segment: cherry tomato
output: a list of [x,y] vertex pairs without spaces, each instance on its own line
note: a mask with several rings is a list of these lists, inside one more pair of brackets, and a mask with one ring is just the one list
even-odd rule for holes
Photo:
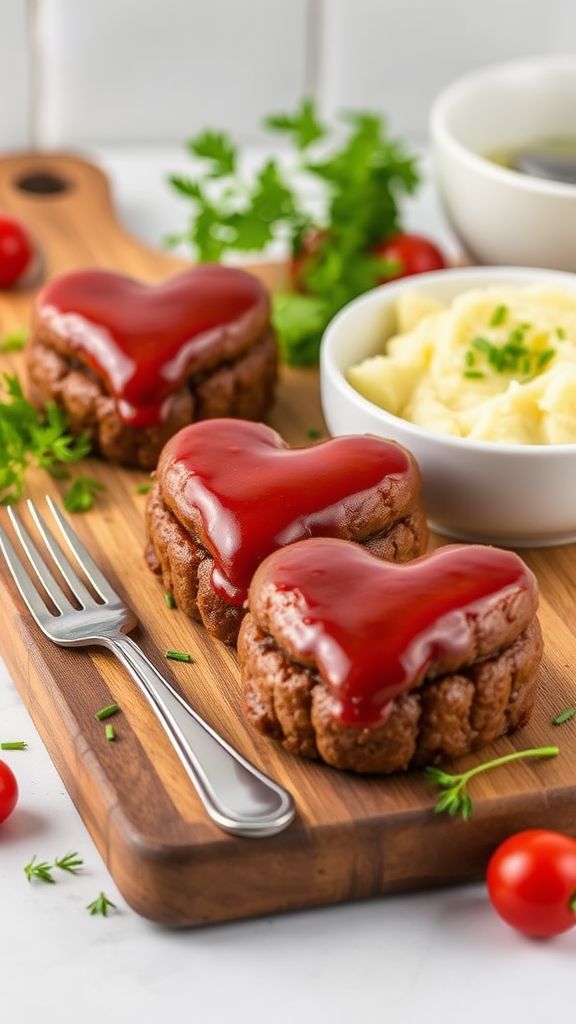
[[31,263],[34,253],[32,244],[26,231],[19,221],[7,216],[0,215],[0,288],[8,288],[15,284],[23,275]]
[[374,247],[374,252],[381,258],[399,263],[401,268],[398,272],[382,279],[383,283],[389,280],[446,268],[446,261],[440,249],[433,243],[424,237],[414,234],[400,233]]
[[528,830],[512,836],[499,846],[492,856],[487,869],[487,882],[490,899],[497,912],[508,924],[527,935],[535,937],[547,937],[566,931],[576,924],[576,841],[559,833],[543,830]]
[[18,788],[15,776],[9,766],[0,760],[0,823],[7,819],[15,808],[18,798]]

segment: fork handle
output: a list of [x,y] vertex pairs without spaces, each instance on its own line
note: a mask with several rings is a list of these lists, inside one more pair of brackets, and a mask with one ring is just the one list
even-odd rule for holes
[[133,678],[156,713],[197,791],[209,816],[222,830],[237,835],[255,838],[272,836],[286,828],[294,818],[295,810],[292,797],[285,789],[265,775],[235,750],[206,723],[180,696],[156,669],[130,637],[120,634],[116,637],[106,637],[106,645],[118,658]]

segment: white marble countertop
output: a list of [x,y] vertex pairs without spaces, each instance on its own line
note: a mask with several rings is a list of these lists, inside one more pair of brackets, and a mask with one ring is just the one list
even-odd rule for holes
[[[485,1024],[487,1017],[495,1024],[530,1024],[570,1013],[576,949],[576,930],[547,944],[525,940],[503,925],[490,909],[482,885],[383,899],[183,932],[162,929],[136,916],[124,903],[71,802],[14,687],[0,663],[0,739],[26,739],[29,750],[1,754],[17,774],[21,794],[17,811],[0,828],[0,1017],[4,1021],[94,1024],[119,1020],[147,1024],[167,1016],[200,1024],[322,1023],[349,1024],[350,1019],[393,1020],[403,1024],[440,1019],[445,1024]],[[185,208],[169,195],[161,180],[166,171],[186,164],[177,152],[108,152],[95,153],[112,176],[121,217],[132,231],[153,244],[182,223]],[[49,860],[77,849],[86,863],[79,877],[63,876],[56,885],[28,884],[22,869],[33,855]],[[424,188],[409,217],[411,227],[446,238],[430,188]],[[103,889],[118,907],[107,919],[89,916],[85,907]],[[11,640],[0,632],[0,655]]]

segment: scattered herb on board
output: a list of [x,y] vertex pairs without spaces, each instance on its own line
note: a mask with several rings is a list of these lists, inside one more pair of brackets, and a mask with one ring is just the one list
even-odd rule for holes
[[551,724],[555,726],[560,726],[564,724],[572,719],[576,716],[576,708],[567,708],[562,712],[555,716],[552,720]]
[[170,592],[166,592],[164,596],[166,605],[170,609],[175,609],[177,606],[176,602],[173,596]]
[[96,899],[86,907],[91,915],[100,915],[106,917],[110,908],[116,909],[116,905],[108,899],[108,897],[101,891]]
[[[336,142],[309,99],[304,99],[294,114],[273,114],[264,119],[264,128],[288,142],[292,167],[268,157],[250,180],[242,171],[241,154],[232,139],[223,132],[205,131],[189,141],[186,147],[200,169],[194,176],[171,175],[169,184],[192,205],[192,214],[188,229],[167,239],[168,244],[188,244],[199,261],[219,261],[226,251],[262,251],[271,241],[282,240],[292,253],[291,274],[297,291],[274,298],[273,318],[284,360],[292,365],[310,365],[317,362],[321,335],[331,317],[351,299],[399,272],[398,262],[384,259],[375,250],[401,230],[400,201],[416,189],[419,179],[415,158],[401,142],[391,137],[382,116],[369,112],[351,112],[341,115],[345,136],[339,128]],[[300,187],[304,177],[322,193],[321,206],[312,213]]]
[[28,338],[28,332],[23,328],[9,332],[0,339],[0,353],[5,354],[22,350]]
[[166,650],[165,655],[166,659],[189,663],[193,661],[192,657],[189,653],[175,650]]
[[66,872],[76,875],[83,866],[84,864],[77,851],[66,853],[64,857],[55,859],[54,863],[54,867]]
[[152,487],[152,482],[145,482],[140,484],[135,487],[135,493],[140,495],[144,495],[148,494]]
[[320,440],[323,436],[323,432],[318,428],[314,427],[310,427],[307,431],[307,435],[308,439],[313,440]]
[[34,879],[51,884],[55,884],[55,879],[51,876],[52,866],[49,862],[36,862],[36,854],[32,859],[24,868],[24,872],[29,882]]
[[25,399],[18,376],[5,374],[1,379],[0,389],[4,394],[0,401],[0,504],[8,504],[19,500],[24,492],[25,476],[29,467],[39,467],[54,474],[65,465],[78,461],[90,452],[90,444],[87,435],[73,436],[68,429],[68,422],[64,412],[51,402],[47,404],[45,412],[41,413]]
[[91,477],[83,475],[76,477],[64,497],[64,505],[67,511],[71,513],[84,512],[90,510],[93,506],[96,495],[106,490],[103,484]]
[[108,723],[105,727],[105,737],[107,741],[111,742],[115,741],[117,737],[114,727],[112,723]]
[[479,774],[508,763],[518,760],[530,758],[549,758],[557,756],[560,752],[559,747],[543,747],[517,751],[508,755],[482,763],[467,771],[460,774],[450,774],[431,766],[424,769],[424,774],[441,789],[442,793],[435,807],[436,813],[446,812],[453,817],[459,814],[467,821],[471,818],[473,810],[473,804],[467,790],[468,784],[472,778]]
[[6,741],[0,743],[0,750],[5,751],[12,751],[23,750],[27,749],[28,745],[26,741]]
[[120,709],[118,704],[112,703],[102,708],[95,713],[95,718],[102,721],[118,713]]

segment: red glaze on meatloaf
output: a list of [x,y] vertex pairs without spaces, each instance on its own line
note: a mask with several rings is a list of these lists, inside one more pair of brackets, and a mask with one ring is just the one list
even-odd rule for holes
[[239,269],[207,264],[186,271],[158,285],[148,285],[104,269],[88,269],[51,279],[37,296],[31,340],[27,348],[27,363],[33,399],[41,406],[52,400],[64,408],[74,432],[88,432],[96,450],[110,460],[152,469],[166,440],[188,422],[221,415],[260,419],[271,405],[277,373],[277,346],[269,320],[269,300],[265,287],[253,276]]
[[262,563],[252,581],[249,597],[250,614],[244,620],[238,643],[247,717],[260,731],[281,741],[288,750],[352,771],[386,773],[462,755],[525,723],[532,709],[542,646],[537,618],[537,588],[534,576],[516,554],[490,547],[450,545],[401,566],[377,561],[368,552],[338,540],[318,538],[277,551]]
[[147,503],[148,559],[151,567],[162,574],[165,589],[173,594],[179,607],[202,622],[212,635],[232,644],[236,639],[251,578],[261,561],[274,550],[307,537],[332,536],[358,542],[380,557],[402,562],[424,551],[428,534],[420,500],[420,475],[412,455],[395,443],[367,436],[342,437],[303,448],[290,448],[278,434],[263,424],[221,419],[186,427],[166,445],[159,461],[156,484]]

